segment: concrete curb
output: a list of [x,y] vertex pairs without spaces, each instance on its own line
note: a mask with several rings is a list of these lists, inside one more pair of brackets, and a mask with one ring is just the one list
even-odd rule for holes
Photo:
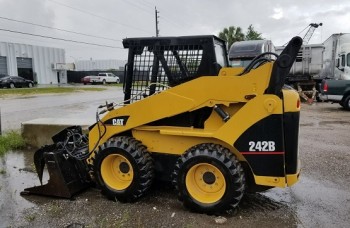
[[37,148],[48,144],[52,144],[51,137],[60,131],[66,128],[66,127],[73,126],[77,125],[82,126],[84,132],[88,132],[88,127],[94,123],[94,120],[80,119],[66,119],[58,118],[60,119],[54,118],[41,118],[23,122],[21,125],[21,132],[22,136],[30,146]]

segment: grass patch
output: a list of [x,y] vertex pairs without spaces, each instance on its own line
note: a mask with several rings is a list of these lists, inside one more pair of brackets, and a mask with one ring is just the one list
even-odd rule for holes
[[120,219],[117,223],[112,226],[116,227],[127,227],[128,222],[131,216],[128,210],[127,210],[123,212]]
[[32,214],[25,216],[25,219],[29,222],[31,222],[35,220],[36,216],[36,214]]
[[17,149],[23,148],[25,145],[25,141],[22,137],[20,133],[17,131],[9,131],[3,135],[0,136],[0,156],[4,155],[7,151]]
[[114,87],[123,87],[123,83],[115,84],[117,83],[109,83],[111,84],[106,84],[103,86]]
[[60,201],[53,201],[49,206],[47,210],[52,216],[57,216],[55,217],[59,216],[60,213],[63,212],[63,209],[59,202]]
[[3,95],[29,95],[42,94],[46,94],[55,93],[53,94],[62,93],[68,93],[84,91],[103,91],[107,89],[103,88],[94,88],[88,87],[90,88],[72,87],[48,87],[46,88],[25,88],[5,89],[0,89],[0,96]]

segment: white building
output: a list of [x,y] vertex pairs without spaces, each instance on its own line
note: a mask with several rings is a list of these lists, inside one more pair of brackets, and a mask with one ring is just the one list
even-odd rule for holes
[[67,83],[67,72],[65,68],[65,50],[60,48],[56,48],[14,43],[4,42],[0,42],[0,74],[5,74],[15,76],[21,76],[27,79],[35,81],[39,84],[50,84]]
[[90,59],[92,60],[77,60],[75,63],[75,70],[78,71],[94,71],[112,70],[120,70],[120,69],[124,70],[124,67],[127,61],[125,60],[94,60]]

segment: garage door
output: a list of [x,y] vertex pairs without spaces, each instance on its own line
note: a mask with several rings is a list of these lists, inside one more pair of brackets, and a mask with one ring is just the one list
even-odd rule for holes
[[0,74],[4,74],[7,75],[7,58],[4,56],[0,56]]
[[21,58],[17,57],[17,68],[24,68],[31,69],[32,67],[32,58]]
[[29,80],[33,80],[33,75],[32,62],[32,58],[25,58],[17,57],[17,64],[18,76],[20,76],[24,78]]

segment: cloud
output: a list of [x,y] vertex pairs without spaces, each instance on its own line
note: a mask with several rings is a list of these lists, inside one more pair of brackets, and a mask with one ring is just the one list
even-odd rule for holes
[[[126,37],[134,37],[155,36],[155,20],[154,9],[156,5],[159,12],[159,27],[161,36],[172,36],[210,34],[218,34],[223,28],[231,26],[240,26],[245,31],[250,24],[267,39],[271,39],[276,45],[282,45],[295,35],[303,36],[306,31],[300,33],[309,23],[321,23],[325,24],[316,30],[310,42],[320,43],[333,33],[344,32],[350,32],[350,25],[347,21],[350,16],[350,2],[346,0],[331,1],[327,0],[285,0],[281,1],[269,0],[232,1],[228,0],[179,0],[175,1],[153,0],[133,0],[132,2],[123,0],[101,0],[97,1],[89,0],[55,0],[55,1],[110,19],[107,20],[60,5],[47,0],[0,0],[0,15],[2,16],[66,29],[121,40]],[[78,59],[101,58],[113,58],[122,59],[127,57],[126,51],[118,49],[109,49],[37,38],[1,32],[0,39],[33,44],[65,48],[67,56],[73,56]],[[75,35],[1,20],[1,27],[77,40],[114,46],[122,46],[121,41],[112,41]]]
[[283,18],[283,9],[281,8],[275,8],[273,9],[274,13],[275,14],[271,15],[271,18],[278,20],[282,18]]

